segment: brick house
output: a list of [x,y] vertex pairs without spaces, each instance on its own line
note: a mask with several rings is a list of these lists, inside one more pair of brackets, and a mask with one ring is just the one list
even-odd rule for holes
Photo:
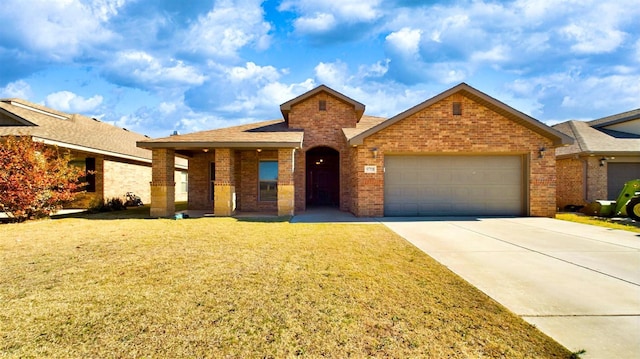
[[632,179],[640,178],[640,109],[622,113],[587,122],[581,121],[568,121],[552,126],[557,130],[575,138],[575,143],[569,146],[556,149],[557,165],[557,206],[561,209],[568,205],[584,205],[599,199],[608,199],[615,200],[624,183]]
[[290,216],[312,206],[331,206],[358,216],[509,215],[553,216],[555,212],[555,185],[556,177],[554,147],[572,143],[571,138],[463,83],[389,119],[364,115],[364,105],[323,85],[280,105],[282,119],[138,142],[138,146],[153,150],[152,216],[173,216],[172,160],[177,153],[189,159],[189,209],[212,210],[217,216],[230,216],[237,212],[266,211]]
[[[28,136],[37,141],[66,150],[70,151],[73,164],[93,173],[86,176],[87,185],[86,192],[79,195],[78,199],[67,206],[73,208],[87,208],[93,201],[118,197],[123,198],[128,190],[140,196],[145,204],[151,200],[149,185],[151,181],[151,151],[136,146],[136,141],[148,139],[148,137],[82,115],[65,113],[20,99],[0,99],[0,137],[13,136]],[[175,178],[179,181],[175,189],[175,199],[187,201],[187,162],[183,159],[176,159],[173,170]]]

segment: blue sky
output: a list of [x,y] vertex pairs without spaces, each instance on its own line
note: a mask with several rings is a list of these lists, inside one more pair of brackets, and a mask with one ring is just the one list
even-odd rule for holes
[[368,115],[391,117],[463,81],[548,125],[570,119],[586,120],[610,115],[640,107],[640,8],[636,0],[527,0],[505,1],[334,0],[29,0],[4,0],[0,12],[0,97],[19,97],[67,112],[85,114],[152,137],[165,137],[175,130],[184,133],[282,117],[278,105],[322,83],[366,105]]

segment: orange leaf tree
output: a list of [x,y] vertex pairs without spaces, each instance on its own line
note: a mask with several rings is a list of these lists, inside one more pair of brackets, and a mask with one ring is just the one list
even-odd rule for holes
[[61,153],[57,148],[46,146],[39,142],[35,142],[29,137],[17,137],[9,136],[0,143],[0,210],[11,214],[16,221],[23,221],[29,219],[47,216],[53,211],[60,209],[65,202],[72,201],[78,192],[82,190],[85,184],[79,181],[81,177],[85,175],[83,170],[69,164],[70,156],[69,152]]

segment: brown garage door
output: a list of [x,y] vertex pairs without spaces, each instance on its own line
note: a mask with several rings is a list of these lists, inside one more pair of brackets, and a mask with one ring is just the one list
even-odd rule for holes
[[640,179],[640,163],[623,163],[609,162],[607,165],[607,176],[608,198],[614,200],[618,195],[626,182],[633,179]]
[[385,156],[384,210],[386,216],[477,216],[524,215],[523,161],[521,156]]

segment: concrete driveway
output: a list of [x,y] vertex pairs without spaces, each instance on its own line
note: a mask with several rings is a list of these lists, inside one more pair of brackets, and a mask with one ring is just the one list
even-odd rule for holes
[[640,234],[544,218],[494,218],[486,219],[468,218],[433,218],[427,219],[405,218],[400,219],[384,218],[382,223],[475,286],[572,351],[587,350],[581,358],[640,358]]

